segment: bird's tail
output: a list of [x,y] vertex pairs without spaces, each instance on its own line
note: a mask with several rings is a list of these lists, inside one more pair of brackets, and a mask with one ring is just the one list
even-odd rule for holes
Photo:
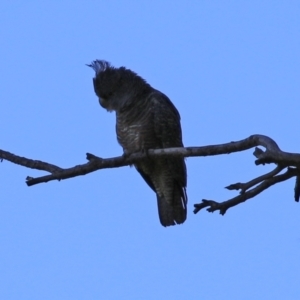
[[160,195],[157,193],[158,210],[160,221],[163,226],[170,226],[178,224],[182,224],[186,220],[187,214],[187,198],[186,189],[178,184],[175,184],[173,188],[173,197],[170,199],[166,199],[165,195]]

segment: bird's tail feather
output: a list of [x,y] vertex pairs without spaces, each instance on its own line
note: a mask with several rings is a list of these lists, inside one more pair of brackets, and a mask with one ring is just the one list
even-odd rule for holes
[[161,224],[166,227],[166,226],[170,226],[178,224],[182,224],[186,220],[187,214],[187,197],[185,188],[179,186],[175,188],[173,196],[172,202],[168,201],[162,196],[157,195],[158,211]]

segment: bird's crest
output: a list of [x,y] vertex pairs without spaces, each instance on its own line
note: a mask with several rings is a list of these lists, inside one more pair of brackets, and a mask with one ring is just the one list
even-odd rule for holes
[[111,68],[111,64],[108,62],[104,60],[96,60],[91,63],[92,64],[88,64],[86,65],[90,67],[96,72],[96,76],[97,75],[102,72],[103,72],[108,69]]

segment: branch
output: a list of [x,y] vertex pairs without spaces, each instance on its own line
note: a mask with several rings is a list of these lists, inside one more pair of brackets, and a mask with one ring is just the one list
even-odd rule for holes
[[[213,200],[208,200],[202,199],[202,203],[193,205],[195,206],[194,212],[195,214],[205,207],[210,207],[206,210],[209,212],[213,212],[219,210],[221,215],[224,215],[228,209],[241,203],[249,199],[254,197],[266,189],[275,184],[286,180],[292,178],[290,177],[299,176],[300,174],[299,170],[295,168],[287,168],[287,170],[284,174],[276,176],[271,176],[267,178],[268,173],[256,179],[265,178],[258,186],[231,199],[230,200],[219,203]],[[268,174],[274,173],[278,173],[278,169],[283,169],[280,167],[278,167],[273,171]],[[245,186],[249,183],[246,183]]]
[[[174,148],[158,149],[150,149],[145,152],[134,153],[129,155],[103,159],[92,154],[87,153],[87,163],[68,168],[62,168],[52,164],[38,160],[34,160],[18,156],[0,149],[0,160],[6,160],[29,168],[46,171],[51,174],[35,178],[28,176],[25,183],[30,186],[44,182],[66,179],[87,174],[101,169],[121,167],[132,164],[148,157],[178,156],[183,157],[209,156],[227,154],[247,150],[256,146],[254,153],[253,153],[257,159],[255,165],[274,163],[278,165],[273,171],[252,180],[246,183],[237,183],[226,187],[231,190],[242,190],[240,195],[227,201],[221,203],[211,200],[204,200],[199,204],[195,204],[195,213],[208,206],[208,211],[220,210],[220,214],[225,214],[227,209],[255,196],[272,185],[290,178],[297,176],[295,188],[295,200],[299,202],[300,192],[300,154],[284,152],[278,146],[275,141],[268,137],[263,135],[253,135],[243,140],[229,143],[199,147]],[[288,168],[286,174],[278,175],[284,168]],[[265,151],[256,147],[261,146],[265,148]]]
[[283,170],[283,167],[279,166],[277,166],[274,170],[270,172],[256,178],[246,183],[240,183],[232,184],[226,187],[225,188],[229,190],[241,190],[240,193],[241,194],[245,193],[245,191],[263,181],[276,175]]
[[24,157],[18,156],[6,151],[0,149],[0,159],[2,163],[3,159],[19,165],[34,169],[40,170],[47,171],[51,173],[59,172],[63,170],[62,168],[56,166],[42,161],[29,159]]

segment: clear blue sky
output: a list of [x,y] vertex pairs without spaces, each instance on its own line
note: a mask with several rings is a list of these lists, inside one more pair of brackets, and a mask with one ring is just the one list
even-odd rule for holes
[[[145,78],[151,85],[168,95],[181,113],[185,146],[198,146],[222,143],[242,139],[256,133],[271,136],[284,151],[299,152],[300,72],[300,1],[27,1],[4,1],[0,3],[1,76],[0,148],[17,154],[67,167],[86,162],[84,153],[89,152],[102,157],[117,156],[123,154],[115,135],[115,116],[100,108],[92,86],[93,71],[84,65],[95,59],[106,59],[116,66],[126,66]],[[203,198],[221,201],[237,195],[223,188],[229,184],[249,180],[270,170],[273,166],[255,166],[251,151],[223,156],[187,159],[188,173],[188,221],[183,225],[165,229],[159,224],[155,195],[132,167],[100,171],[73,179],[26,187],[25,176],[41,176],[45,173],[4,162],[0,164],[1,197],[0,204],[0,299],[273,299],[300,299],[300,204],[293,201],[294,180],[279,184],[255,198],[229,211],[224,217],[204,211],[196,215],[192,214],[193,206]]]

